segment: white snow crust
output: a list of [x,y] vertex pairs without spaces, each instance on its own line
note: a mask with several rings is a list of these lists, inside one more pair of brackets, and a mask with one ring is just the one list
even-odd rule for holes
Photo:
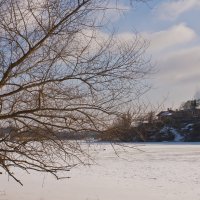
[[129,144],[130,148],[126,148],[115,146],[117,155],[110,144],[94,144],[91,145],[91,153],[96,155],[96,164],[89,166],[76,167],[70,173],[64,174],[72,178],[58,181],[50,175],[46,175],[34,172],[30,174],[16,170],[16,175],[24,182],[23,188],[5,174],[0,175],[0,200],[181,200],[200,200],[200,143],[180,143],[134,144]]

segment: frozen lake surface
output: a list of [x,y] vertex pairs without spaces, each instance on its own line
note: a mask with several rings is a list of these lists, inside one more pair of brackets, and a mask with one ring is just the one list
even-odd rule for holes
[[116,147],[118,155],[117,157],[110,144],[103,144],[99,145],[95,144],[91,144],[91,152],[96,155],[96,164],[89,167],[77,167],[66,175],[72,178],[58,181],[54,179],[51,175],[34,173],[28,175],[22,171],[18,174],[25,185],[22,187],[11,179],[5,174],[0,176],[0,200],[134,200],[184,200],[200,200],[200,143],[186,144],[165,144],[160,143],[156,144],[131,144],[131,148],[124,149]]

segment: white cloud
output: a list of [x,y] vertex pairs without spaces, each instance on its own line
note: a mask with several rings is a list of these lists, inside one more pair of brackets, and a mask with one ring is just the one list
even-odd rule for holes
[[169,28],[168,29],[157,32],[148,32],[142,33],[138,35],[134,33],[129,32],[125,32],[117,35],[118,38],[123,41],[129,42],[129,41],[134,39],[135,38],[140,39],[141,41],[145,39],[149,41],[150,41],[150,43],[149,52],[154,55],[155,54],[159,54],[163,52],[163,51],[170,50],[171,52],[171,49],[177,47],[177,46],[187,44],[197,38],[197,35],[194,30],[189,27],[183,23],[176,25]]
[[[199,63],[200,65],[200,45],[195,46],[197,47],[192,47],[188,48],[175,50],[167,53],[168,54],[163,54],[156,58],[157,60],[157,67],[159,71],[154,75],[152,82],[154,90],[152,90],[151,99],[156,99],[161,102],[164,98],[167,98],[167,102],[164,103],[169,107],[178,108],[181,103],[182,102],[193,98],[197,90],[200,86],[199,80],[200,74]],[[155,60],[155,55],[154,58]]]
[[152,54],[152,59],[153,63],[156,63],[156,67],[158,71],[153,77],[152,83],[154,89],[150,92],[152,92],[151,99],[159,99],[161,102],[166,96],[167,98],[168,106],[171,106],[169,102],[173,102],[172,104],[177,108],[183,100],[184,101],[193,98],[197,87],[200,87],[199,81],[200,73],[200,50],[199,37],[196,32],[185,24],[182,23],[164,30],[158,32],[148,33],[143,34],[147,38],[151,40],[151,44],[149,50],[150,54]]
[[[159,89],[151,93],[157,96],[162,102],[162,97],[165,98],[169,93],[171,100],[175,102],[175,106],[177,106],[183,101],[193,97],[195,93],[195,88],[200,86],[199,82],[200,72],[199,66],[200,62],[200,50],[199,37],[195,31],[184,23],[173,26],[169,27],[168,29],[155,32],[149,32],[141,33],[138,37],[138,35],[134,33],[128,32],[121,33],[116,35],[116,37],[126,44],[127,43],[135,38],[140,39],[141,43],[145,39],[150,40],[150,46],[148,50],[149,53],[152,57],[152,63],[156,63],[157,73],[152,76],[153,87],[157,88]],[[155,96],[150,98],[155,99]]]
[[172,19],[176,18],[182,14],[192,9],[196,8],[200,8],[200,0],[170,0],[170,1],[162,3],[156,8],[156,12],[162,20],[163,19]]
[[200,58],[200,46],[196,46],[198,47],[193,47],[186,49],[175,51],[168,54],[164,56],[159,60],[160,72],[158,75],[161,78],[171,84],[182,84],[180,85],[188,84],[189,82],[193,83],[198,81],[199,83],[200,72],[199,68]]
[[145,33],[144,36],[145,37],[150,40],[151,43],[150,48],[151,53],[157,53],[175,47],[179,45],[186,44],[189,42],[193,41],[197,36],[194,30],[182,23],[183,24],[176,25],[166,30],[161,31],[152,33]]

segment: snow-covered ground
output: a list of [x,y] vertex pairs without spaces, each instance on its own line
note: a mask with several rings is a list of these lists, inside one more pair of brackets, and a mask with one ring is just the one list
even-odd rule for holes
[[96,155],[96,164],[89,167],[82,167],[74,168],[68,175],[72,178],[59,181],[55,180],[52,176],[48,175],[33,173],[29,175],[20,172],[20,176],[25,186],[22,187],[5,175],[0,175],[0,200],[134,200],[200,200],[200,144],[196,143],[190,144],[181,144],[160,143],[156,144],[135,144],[129,145],[133,148],[126,148],[125,151],[121,148],[116,148],[119,157],[115,154],[110,144],[92,145],[92,150]]

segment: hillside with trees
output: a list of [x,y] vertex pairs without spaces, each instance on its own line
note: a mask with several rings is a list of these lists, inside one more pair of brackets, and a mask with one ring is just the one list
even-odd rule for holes
[[160,142],[164,141],[173,142],[200,142],[200,109],[198,108],[200,104],[200,99],[196,100],[190,100],[182,104],[180,108],[175,110],[169,109],[166,111],[162,111],[156,114],[155,112],[149,112],[142,117],[141,115],[137,118],[132,117],[129,111],[122,115],[115,120],[112,126],[101,135],[100,139],[103,140],[120,142],[118,141],[127,142]]

